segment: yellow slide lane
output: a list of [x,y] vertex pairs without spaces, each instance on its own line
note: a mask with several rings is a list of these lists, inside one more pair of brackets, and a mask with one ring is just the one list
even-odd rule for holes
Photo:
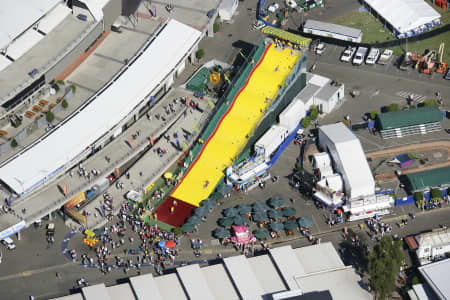
[[171,196],[198,207],[200,202],[209,196],[224,174],[224,170],[231,165],[233,161],[247,143],[249,134],[253,131],[262,118],[266,108],[277,95],[280,87],[291,72],[302,53],[285,48],[284,52],[276,48],[271,44],[266,52],[265,56],[253,72],[246,86],[237,97],[233,106],[208,142],[200,156]]

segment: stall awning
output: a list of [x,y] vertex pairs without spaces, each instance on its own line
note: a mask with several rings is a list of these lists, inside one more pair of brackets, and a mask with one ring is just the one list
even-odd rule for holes
[[281,39],[289,41],[289,42],[297,44],[302,46],[303,47],[308,47],[310,42],[311,42],[311,39],[300,36],[281,29],[269,26],[267,26],[262,29],[262,33],[268,34]]

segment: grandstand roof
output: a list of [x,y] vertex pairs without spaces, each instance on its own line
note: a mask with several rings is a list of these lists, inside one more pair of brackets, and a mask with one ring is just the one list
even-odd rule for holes
[[0,179],[18,194],[26,193],[44,181],[55,175],[57,171],[93,145],[96,141],[120,122],[151,92],[166,78],[195,44],[201,35],[200,31],[172,19],[142,51],[135,60],[131,60],[129,64],[119,77],[114,78],[105,88],[91,98],[92,102],[74,115],[60,124],[53,132],[36,144],[18,155],[0,168]]
[[392,129],[399,128],[416,125],[431,123],[436,122],[440,122],[443,118],[438,106],[425,106],[423,107],[419,107],[415,109],[403,110],[389,112],[383,113],[377,115],[377,120],[382,130]]
[[58,4],[62,0],[41,0],[37,1],[33,0],[2,0],[0,3],[0,48],[6,47],[10,42],[35,23],[49,11]]
[[450,167],[444,167],[442,168],[432,169],[430,170],[408,174],[406,176],[410,186],[411,191],[418,191],[427,189],[433,187],[438,187],[450,185]]

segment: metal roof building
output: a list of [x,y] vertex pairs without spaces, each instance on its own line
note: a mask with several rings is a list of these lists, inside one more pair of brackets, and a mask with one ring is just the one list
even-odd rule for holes
[[431,188],[445,188],[450,186],[450,166],[420,172],[412,173],[406,175],[408,186],[411,192],[428,190]]
[[[367,300],[372,299],[371,295],[359,285],[361,278],[351,266],[345,266],[330,242],[296,249],[287,246],[271,249],[269,254],[247,258],[243,255],[226,258],[219,264],[201,268],[197,265],[191,265],[178,268],[176,274],[163,275],[155,278],[150,274],[142,275],[130,278],[130,282],[116,286],[105,288],[104,284],[90,287],[96,289],[89,290],[89,297],[94,296],[93,292],[104,295],[102,300],[114,300],[122,296],[121,300],[146,299],[158,299],[171,300],[175,299],[210,300],[216,299],[231,300],[243,299],[248,300],[259,299],[324,299],[345,300],[350,299]],[[83,295],[88,299],[87,290],[83,289]],[[62,300],[68,298],[62,297],[54,299]],[[327,295],[326,297],[318,298],[319,295]]]
[[417,134],[423,134],[436,131],[441,130],[440,120],[442,122],[443,117],[441,112],[437,106],[425,106],[413,109],[395,111],[378,114],[376,120],[382,136],[384,138],[391,138],[407,136]]
[[450,277],[450,259],[446,259],[441,261],[440,261],[423,266],[418,268],[420,273],[434,292],[439,299],[450,299],[450,285],[448,284],[448,280]]
[[315,20],[308,19],[305,23],[303,27],[304,32],[326,37],[330,37],[342,40],[346,40],[356,42],[361,42],[363,33],[362,34],[362,30],[346,26],[335,24],[323,22]]

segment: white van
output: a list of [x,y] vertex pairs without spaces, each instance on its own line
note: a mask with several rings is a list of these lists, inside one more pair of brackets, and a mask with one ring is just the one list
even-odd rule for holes
[[361,65],[364,61],[368,51],[368,48],[364,47],[359,47],[357,50],[356,54],[353,59],[353,64],[356,65]]
[[5,245],[8,249],[9,250],[13,250],[17,247],[16,246],[11,238],[8,237],[6,238],[1,241],[3,245]]

